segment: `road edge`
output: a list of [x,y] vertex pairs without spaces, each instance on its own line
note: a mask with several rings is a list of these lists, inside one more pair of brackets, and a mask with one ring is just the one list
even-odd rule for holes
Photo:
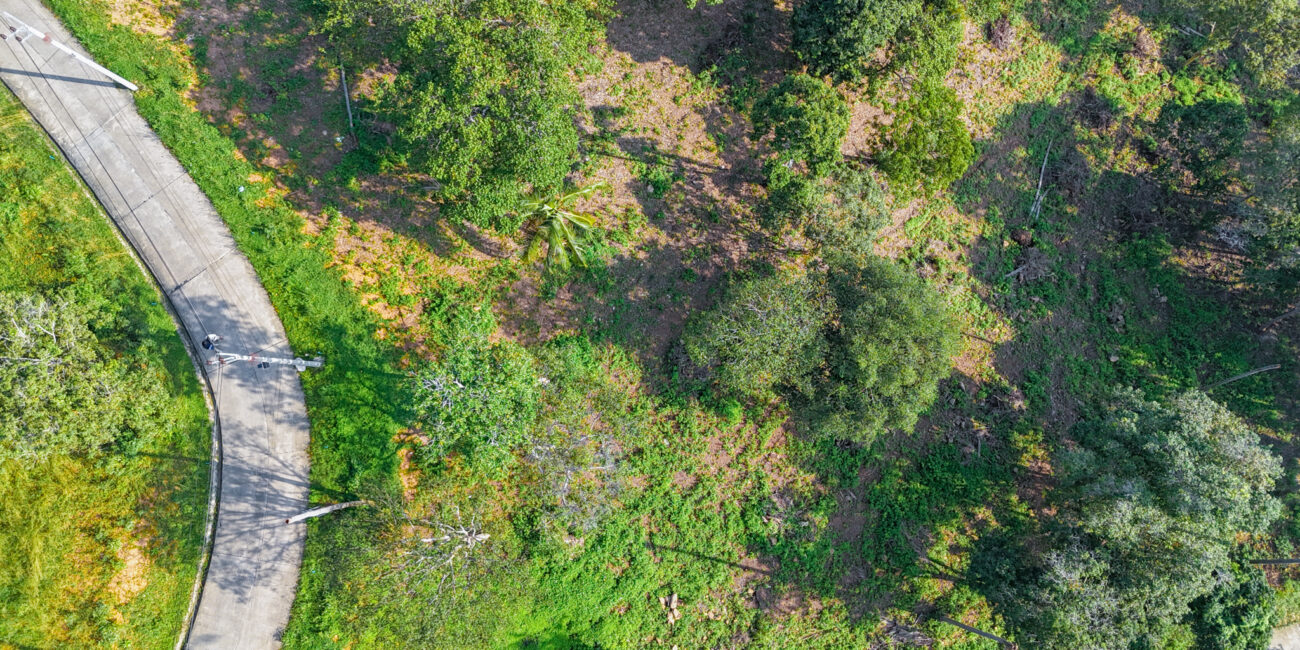
[[[108,223],[115,236],[137,266],[148,279],[174,326],[201,386],[201,393],[206,406],[209,423],[210,439],[208,502],[203,536],[194,580],[174,650],[182,650],[188,640],[205,582],[212,551],[219,504],[222,468],[223,463],[220,420],[211,380],[174,305],[152,270],[148,267],[99,199],[89,188],[87,180],[68,158],[67,153],[51,136],[43,124],[33,116],[28,108],[19,100],[30,124],[36,127],[49,145],[58,152],[65,166],[77,178],[80,191],[95,204],[97,214]],[[0,84],[18,100],[16,91],[0,77]]]

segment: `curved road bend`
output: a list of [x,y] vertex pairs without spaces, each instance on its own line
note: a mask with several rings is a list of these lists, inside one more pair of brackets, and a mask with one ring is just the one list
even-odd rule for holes
[[[0,78],[20,99],[66,155],[143,260],[170,301],[196,351],[206,333],[220,334],[224,351],[292,357],[281,324],[252,267],[236,247],[231,235],[205,196],[135,110],[131,94],[69,56],[34,38],[18,44],[12,36],[0,42]],[[308,501],[308,425],[300,382],[292,369],[281,365],[259,370],[247,362],[208,370],[220,434],[220,497],[211,558],[188,640],[189,647],[232,650],[276,648],[295,594],[305,532],[303,525],[285,525],[284,519],[305,509]],[[84,51],[39,0],[0,0],[0,8],[85,55]]]

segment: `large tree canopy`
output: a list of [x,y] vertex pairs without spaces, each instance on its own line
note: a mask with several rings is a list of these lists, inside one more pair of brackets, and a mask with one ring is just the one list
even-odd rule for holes
[[1060,512],[1046,534],[1010,549],[991,544],[972,564],[974,579],[1017,630],[1019,640],[1043,649],[1159,647],[1178,625],[1193,617],[1194,600],[1200,628],[1216,628],[1229,639],[1253,634],[1259,613],[1238,608],[1233,593],[1213,594],[1232,571],[1231,551],[1239,533],[1262,533],[1279,514],[1281,506],[1269,492],[1280,473],[1280,463],[1239,419],[1200,392],[1189,392],[1162,404],[1147,400],[1140,391],[1128,390],[1118,392],[1104,414],[1079,428],[1079,448],[1065,452],[1059,460],[1060,485],[1052,495]]
[[888,429],[910,429],[936,396],[938,383],[949,374],[960,343],[956,324],[942,298],[915,276],[889,260],[873,257],[864,263],[832,270],[830,285],[839,309],[839,317],[829,334],[830,348],[827,374],[820,378],[812,407],[821,435],[865,441]]
[[[519,206],[526,191],[542,194],[558,190],[577,159],[578,139],[573,108],[580,102],[569,76],[590,57],[586,50],[599,31],[600,2],[569,1],[542,3],[507,0],[473,0],[469,2],[389,0],[324,0],[327,10],[325,29],[363,65],[376,65],[375,40],[386,61],[396,65],[397,73],[379,85],[368,106],[381,120],[395,128],[394,153],[434,179],[436,197],[443,202],[443,212],[504,231],[518,228],[520,219],[509,214]],[[355,30],[364,27],[376,38],[355,38]]]
[[159,378],[134,368],[101,344],[87,326],[88,311],[69,300],[48,300],[32,294],[0,293],[0,461],[15,459],[26,462],[40,461],[54,455],[92,453],[114,443],[130,445],[137,435],[153,427],[166,426],[167,394]]

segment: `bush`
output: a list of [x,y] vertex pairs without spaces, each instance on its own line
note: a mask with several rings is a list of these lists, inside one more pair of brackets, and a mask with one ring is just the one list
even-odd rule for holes
[[862,264],[873,255],[874,241],[880,229],[889,223],[891,214],[886,194],[873,173],[841,164],[830,177],[830,189],[807,217],[804,226],[805,235],[815,244],[821,257],[829,262],[844,261],[849,264]]
[[905,186],[914,186],[920,183],[933,187],[946,187],[961,176],[973,161],[975,154],[971,138],[963,122],[959,119],[962,103],[953,91],[940,83],[920,84],[912,97],[897,107],[894,120],[886,130],[887,147],[878,157],[881,168],[889,175],[890,179]]
[[725,392],[748,396],[761,396],[779,385],[806,389],[811,371],[821,363],[826,351],[823,329],[830,312],[830,305],[821,279],[792,272],[781,272],[770,276],[739,282],[731,287],[718,307],[708,312],[702,312],[688,324],[684,340],[686,352],[693,363],[714,369],[717,383]]
[[828,373],[819,380],[811,409],[821,436],[867,442],[886,429],[910,429],[936,396],[938,382],[948,376],[959,345],[958,326],[941,299],[918,278],[888,260],[874,258],[862,265],[832,269],[829,283],[839,309],[839,317],[829,333]]
[[817,74],[833,76],[841,80],[855,81],[861,79],[865,72],[864,62],[878,48],[892,38],[902,24],[917,13],[921,7],[921,0],[809,0],[795,7],[792,19],[793,33],[793,49],[797,56]]
[[840,147],[849,127],[849,108],[843,97],[833,88],[821,80],[802,74],[789,75],[766,93],[754,106],[753,121],[756,139],[772,134],[771,148],[776,152],[775,160],[781,162],[798,161],[806,165],[811,175],[817,177],[825,176],[841,158]]
[[493,344],[474,339],[450,346],[437,363],[416,374],[413,388],[419,420],[428,438],[423,455],[426,466],[436,466],[448,452],[455,451],[464,455],[472,466],[489,471],[499,470],[509,464],[517,447],[528,440],[529,431],[538,413],[539,395],[539,379],[532,358],[521,346],[508,342]]
[[1240,103],[1209,98],[1187,105],[1175,99],[1163,106],[1155,127],[1155,147],[1160,156],[1156,171],[1169,186],[1204,196],[1222,193],[1233,180],[1235,160],[1241,153],[1245,136],[1249,128],[1245,109]]
[[840,94],[824,82],[802,74],[790,75],[766,93],[754,106],[753,119],[756,140],[772,134],[771,148],[775,153],[764,162],[768,200],[761,213],[767,226],[775,229],[800,220],[802,216],[816,209],[823,193],[818,181],[829,173],[841,159],[840,147],[849,127],[849,108]]

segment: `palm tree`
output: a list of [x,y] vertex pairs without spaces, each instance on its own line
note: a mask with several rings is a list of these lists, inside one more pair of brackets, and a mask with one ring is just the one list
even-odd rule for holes
[[547,250],[544,264],[546,269],[570,267],[570,256],[575,257],[580,265],[586,267],[586,262],[579,239],[595,225],[595,216],[572,211],[572,206],[578,199],[587,197],[606,186],[599,182],[586,187],[555,195],[547,199],[526,202],[521,215],[532,222],[534,230],[523,259],[529,264],[540,259],[543,244]]

